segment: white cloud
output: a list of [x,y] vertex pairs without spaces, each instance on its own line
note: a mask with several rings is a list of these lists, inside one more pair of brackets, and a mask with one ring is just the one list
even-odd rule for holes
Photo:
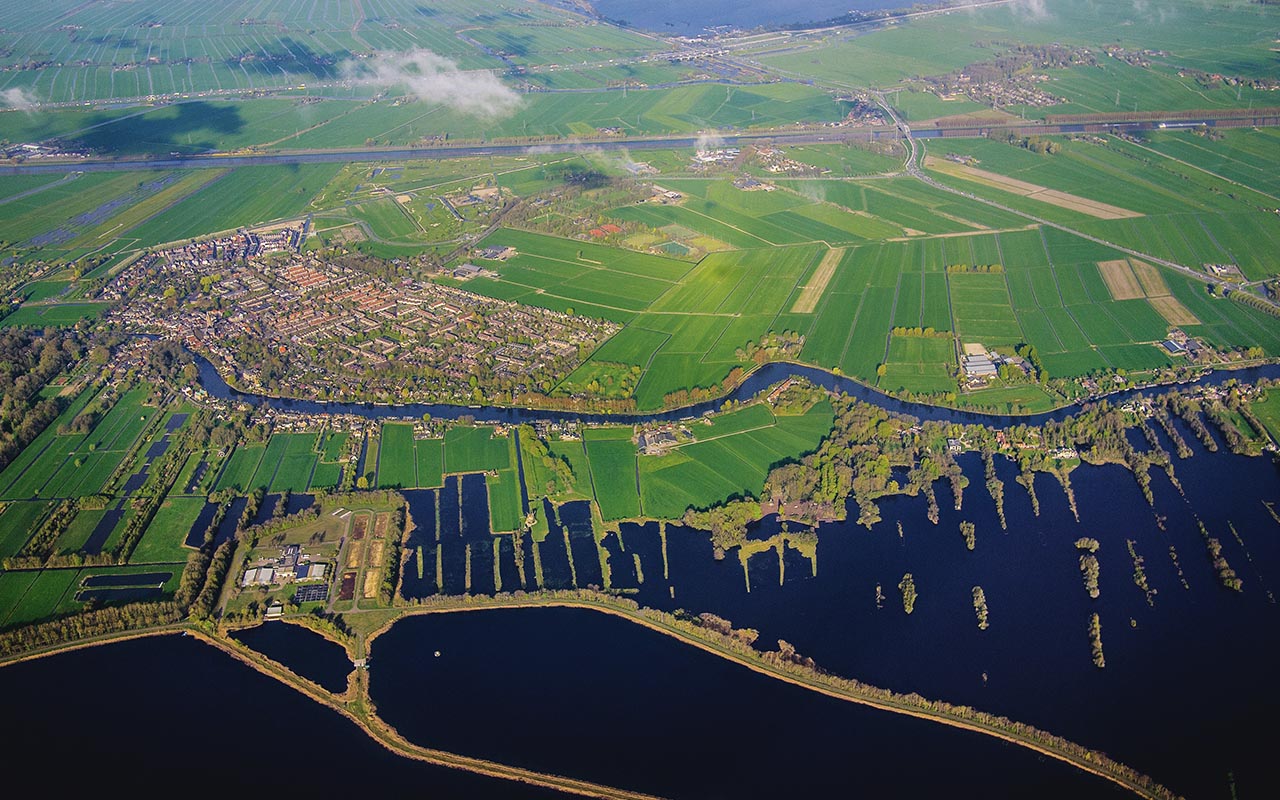
[[[1048,19],[1051,15],[1046,4],[1046,0],[1012,0],[1007,4],[1020,16],[1035,21],[1042,21]],[[984,5],[991,0],[957,0],[954,5],[961,8],[971,8],[975,6]]]
[[491,72],[461,70],[456,62],[426,49],[417,48],[403,52],[380,53],[366,59],[345,61],[342,65],[343,75],[354,83],[385,88],[399,87],[414,99],[441,104],[470,115],[493,119],[511,114],[521,106],[521,97]]
[[32,111],[38,107],[39,99],[36,95],[23,88],[12,88],[0,92],[0,107],[9,108],[22,111]]

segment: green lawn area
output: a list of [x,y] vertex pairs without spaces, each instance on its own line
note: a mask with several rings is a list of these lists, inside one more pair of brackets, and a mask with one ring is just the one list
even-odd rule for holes
[[69,327],[83,319],[94,319],[106,309],[108,304],[97,302],[81,302],[44,305],[23,305],[0,321],[0,327]]
[[216,486],[217,490],[233,488],[240,492],[248,493],[253,488],[252,481],[254,475],[266,449],[265,445],[245,445],[236,448],[225,466]]
[[418,485],[424,488],[437,488],[443,486],[444,439],[424,439],[415,441],[415,453]]
[[505,469],[512,466],[507,436],[499,437],[494,435],[494,428],[489,426],[477,427],[453,427],[445,435],[445,472],[449,474],[487,471]]
[[13,556],[22,548],[40,518],[44,515],[50,504],[45,501],[16,501],[7,503],[0,517],[0,558]]
[[[40,572],[24,594],[2,623],[6,628],[43,619],[52,615],[59,606],[67,592],[74,586],[79,570],[75,569],[45,570]],[[0,578],[5,578],[12,573],[4,573]]]
[[378,488],[410,488],[418,486],[416,471],[416,456],[412,424],[398,423],[384,423],[381,428],[381,444],[378,456]]
[[523,518],[518,473],[516,469],[504,469],[498,471],[497,476],[486,476],[490,512],[491,530],[495,533],[515,532],[523,526]]
[[584,429],[583,438],[588,458],[592,485],[603,517],[608,521],[639,516],[641,512],[636,460],[637,456],[636,445],[630,440],[634,430],[629,427]]
[[154,518],[136,547],[130,559],[130,563],[166,563],[185,562],[191,551],[182,546],[205,502],[205,498],[169,497],[158,510]]
[[1271,389],[1266,392],[1265,399],[1254,402],[1251,407],[1254,414],[1265,427],[1274,441],[1280,442],[1280,389]]
[[[773,466],[812,451],[830,430],[834,414],[830,404],[824,400],[803,415],[774,417],[765,404],[759,404],[720,418],[715,425],[726,422],[728,433],[709,437],[702,426],[694,426],[699,441],[677,447],[662,456],[640,456],[638,464],[645,516],[670,519],[679,518],[689,507],[706,508],[735,496],[759,496],[766,476]],[[743,423],[749,419],[754,422],[768,422],[762,427],[749,427]]]

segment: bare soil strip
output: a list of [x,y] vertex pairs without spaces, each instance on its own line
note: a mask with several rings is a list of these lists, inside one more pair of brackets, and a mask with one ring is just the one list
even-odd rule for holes
[[1100,272],[1109,292],[1114,300],[1140,299],[1146,296],[1142,286],[1130,267],[1129,262],[1125,259],[1118,259],[1109,261],[1097,262]]
[[1178,326],[1189,325],[1197,325],[1201,322],[1194,314],[1171,295],[1149,298],[1148,301],[1154,309],[1172,325]]
[[364,599],[371,599],[377,596],[381,577],[380,570],[371,568],[364,573],[363,596]]
[[1200,320],[1172,295],[1158,268],[1151,264],[1137,259],[1121,259],[1097,263],[1109,292],[1115,300],[1144,299],[1171,325],[1178,326],[1200,324]]
[[824,257],[807,285],[802,290],[791,310],[792,313],[812,313],[830,281],[845,252],[844,248],[832,248]]
[[1170,294],[1168,287],[1156,266],[1140,260],[1129,258],[1130,264],[1147,297],[1151,298],[1165,296]]
[[930,169],[1021,196],[1041,201],[1062,208],[1075,211],[1100,219],[1109,220],[1142,217],[1140,213],[1030,183],[995,173],[967,166],[928,155],[924,165]]

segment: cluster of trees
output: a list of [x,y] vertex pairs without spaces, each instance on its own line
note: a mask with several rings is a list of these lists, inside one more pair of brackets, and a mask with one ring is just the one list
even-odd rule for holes
[[79,361],[83,354],[84,342],[82,335],[74,330],[60,332],[53,329],[40,330],[25,328],[0,330],[0,469],[7,465],[42,431],[56,418],[61,409],[57,400],[40,396],[41,390],[71,365]]
[[232,537],[218,546],[210,560],[203,585],[188,610],[189,616],[193,621],[200,622],[209,620],[216,609],[221,593],[223,584],[232,562],[237,544],[236,540]]
[[700,530],[709,531],[716,559],[722,559],[726,551],[746,542],[748,524],[761,519],[761,510],[760,503],[752,499],[734,499],[724,504],[705,510],[688,509],[681,520],[684,525]]
[[982,453],[984,465],[986,486],[995,504],[998,517],[1002,530],[1007,530],[1006,516],[1004,510],[1004,483],[998,476],[995,469],[993,453],[989,448],[983,448]]
[[575,474],[571,464],[567,458],[552,453],[546,441],[537,435],[532,426],[522,425],[519,430],[521,447],[524,452],[542,466],[549,476],[545,488],[546,495],[551,496],[569,491],[575,484]]
[[897,586],[901,593],[905,613],[909,615],[913,612],[916,601],[918,596],[912,573],[907,572]]
[[1205,544],[1207,554],[1212,564],[1219,581],[1224,587],[1237,592],[1242,591],[1242,581],[1236,574],[1223,555],[1220,541],[1215,537],[1211,536],[1202,522],[1198,520],[1199,529]]
[[972,597],[973,605],[977,619],[977,625],[980,630],[985,630],[989,627],[988,616],[988,609],[984,591],[981,586],[974,586],[972,589]]
[[163,626],[181,621],[184,616],[183,609],[175,602],[139,603],[101,608],[0,633],[0,655],[6,656],[103,635]]
[[735,350],[735,357],[740,361],[750,361],[760,365],[772,361],[798,358],[805,343],[805,335],[788,330],[780,333],[769,331],[758,342],[752,341]]
[[20,550],[16,557],[5,558],[3,563],[6,569],[27,569],[41,567],[52,552],[56,542],[69,525],[79,511],[79,503],[73,499],[65,499],[58,502],[52,511],[44,519]]
[[1088,537],[1080,537],[1075,543],[1075,547],[1082,552],[1079,558],[1079,565],[1087,593],[1093,599],[1097,599],[1100,594],[1098,581],[1099,577],[1100,565],[1096,555],[1099,545],[1098,540]]
[[378,591],[378,600],[384,605],[391,605],[397,595],[398,583],[403,566],[403,545],[406,517],[406,507],[402,505],[394,510],[389,526],[387,550],[385,561],[387,565],[383,572]]
[[976,526],[971,522],[962,520],[959,524],[959,529],[965,541],[966,546],[969,551],[974,551],[976,544]]
[[1101,668],[1105,668],[1105,659],[1102,646],[1101,633],[1100,618],[1098,613],[1095,612],[1091,614],[1088,628],[1088,632],[1091,646],[1092,660],[1096,667]]
[[954,274],[961,273],[996,274],[1003,273],[1005,268],[1000,264],[951,264],[946,267],[946,272]]
[[1133,578],[1135,585],[1142,590],[1149,606],[1154,606],[1153,600],[1158,591],[1149,586],[1144,567],[1144,559],[1135,549],[1136,542],[1132,540],[1126,540],[1126,546],[1134,566]]
[[903,337],[932,338],[952,338],[953,334],[949,331],[938,331],[931,327],[922,327],[918,326],[914,327],[896,326],[891,329],[892,335]]

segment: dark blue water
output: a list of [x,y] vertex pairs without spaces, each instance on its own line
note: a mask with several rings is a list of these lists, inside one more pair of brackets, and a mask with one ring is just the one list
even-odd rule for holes
[[383,717],[415,743],[677,798],[906,797],[982,796],[987,797],[1120,797],[1119,789],[1074,769],[986,737],[846,703],[776,681],[623,620],[583,609],[497,610],[413,617],[400,621],[374,643],[370,665],[370,692]]
[[748,29],[764,26],[822,21],[842,15],[852,10],[868,10],[903,7],[911,4],[900,0],[807,0],[801,3],[790,0],[704,0],[698,3],[691,3],[680,0],[592,0],[592,5],[602,17],[659,33],[678,35],[696,35],[706,29],[724,26]]
[[[817,578],[788,562],[785,586],[777,585],[777,558],[771,551],[752,558],[750,593],[735,555],[715,563],[703,533],[668,526],[668,553],[675,606],[716,613],[761,631],[763,641],[785,638],[828,670],[901,691],[910,691],[1009,715],[1109,753],[1192,797],[1225,797],[1231,774],[1239,790],[1280,786],[1280,773],[1259,741],[1245,732],[1280,711],[1272,681],[1280,662],[1280,616],[1271,594],[1280,575],[1280,529],[1260,501],[1280,501],[1280,482],[1272,462],[1199,451],[1176,468],[1189,499],[1183,501],[1161,471],[1153,473],[1156,512],[1146,505],[1131,474],[1119,467],[1082,468],[1071,474],[1082,522],[1074,522],[1057,481],[1042,475],[1035,480],[1042,516],[1036,517],[1010,463],[998,459],[1009,529],[1002,532],[976,456],[961,460],[970,479],[961,512],[954,511],[944,487],[938,486],[941,516],[937,527],[926,521],[924,500],[901,497],[881,502],[882,522],[869,531],[850,523],[823,526],[819,534]],[[1199,514],[1246,585],[1239,596],[1218,586],[1194,517]],[[1091,601],[1085,593],[1073,541],[1083,535],[1100,540],[1100,598]],[[1085,629],[1092,611],[1100,613],[1107,667],[1100,671],[1092,665]],[[1125,540],[1133,540],[1156,596],[1151,608],[1136,585]],[[970,597],[973,585],[985,588],[991,628],[978,631]],[[911,571],[919,594],[913,615],[905,616],[896,584]],[[977,524],[977,549],[969,553],[958,530],[961,519]],[[1168,549],[1173,546],[1190,589],[1183,588]],[[663,604],[662,592],[649,590],[641,598],[647,605]],[[772,534],[777,524],[766,520],[757,536]],[[875,585],[884,591],[883,608],[876,608]],[[1246,547],[1235,541],[1227,522],[1233,522]]]
[[189,547],[197,548],[203,545],[205,535],[212,522],[219,504],[206,502],[189,531],[184,543]]
[[[319,797],[366,796],[373,780],[379,792],[430,797],[535,800],[564,797],[553,792],[405,759],[381,747],[350,722],[271,678],[254,671],[194,639],[169,635],[80,650],[0,668],[0,694],[5,697],[4,724],[22,734],[5,737],[6,764],[21,765],[27,777],[12,775],[8,784],[16,790],[37,776],[42,790],[55,796],[100,795],[108,784],[113,792],[152,797],[158,785],[193,786],[193,782],[215,780],[218,787],[253,787],[253,791]],[[109,677],[110,691],[77,692],[74,702],[49,702],[72,686],[83,685],[86,676]],[[212,757],[216,760],[216,779],[195,777],[192,765]],[[331,768],[336,757],[342,768]]]
[[151,572],[146,573],[95,575],[83,580],[82,585],[89,588],[110,587],[143,586],[160,585],[172,578],[172,572]]
[[[1151,472],[1155,509],[1146,504],[1130,471],[1118,466],[1084,467],[1071,473],[1081,521],[1076,523],[1057,479],[1039,473],[1034,481],[1042,513],[1037,517],[1010,461],[996,458],[997,473],[1005,485],[1006,530],[1001,529],[976,453],[959,458],[969,481],[958,513],[946,483],[934,484],[940,507],[939,525],[929,523],[924,498],[893,497],[880,501],[881,523],[869,530],[848,522],[821,526],[815,565],[794,548],[758,553],[742,568],[736,549],[717,562],[706,533],[667,525],[666,578],[659,526],[626,524],[602,538],[612,585],[649,607],[710,611],[761,631],[761,642],[788,640],[826,669],[878,685],[1005,714],[1105,751],[1194,798],[1222,796],[1232,773],[1238,788],[1280,785],[1280,776],[1246,730],[1280,710],[1270,677],[1280,665],[1280,615],[1272,597],[1280,578],[1280,529],[1262,501],[1280,503],[1280,475],[1271,461],[1207,452],[1183,429],[1196,454],[1174,465],[1187,498],[1180,496],[1161,469]],[[600,585],[599,560],[585,502],[545,508],[551,531],[540,544],[524,537],[526,588],[531,589],[536,553],[546,589]],[[1218,585],[1196,523],[1197,516],[1221,542],[1227,559],[1245,583],[1239,596]],[[1074,541],[1086,536],[1100,540],[1100,598],[1091,601],[1084,588]],[[1101,671],[1092,665],[1086,627],[1093,611],[1100,613],[1107,666]],[[445,549],[444,592],[461,592],[464,564]],[[919,595],[913,615],[904,615],[897,585],[905,572],[912,572]],[[985,589],[990,629],[978,631],[971,596],[975,584]],[[1134,582],[1129,540],[1143,560],[1154,606]],[[406,580],[406,597],[437,593],[431,557],[425,589]],[[781,529],[775,517],[753,527],[751,538],[766,540]],[[499,573],[515,575],[514,547],[499,550]],[[976,524],[976,549],[969,552],[958,529],[962,520]],[[443,492],[453,519],[458,517],[456,486]],[[475,580],[473,560],[473,594],[492,591]],[[877,583],[885,599],[876,606]]]
[[345,648],[302,626],[279,622],[267,622],[259,626],[234,632],[230,635],[253,649],[282,664],[297,674],[334,693],[346,691],[348,675],[353,669]]

